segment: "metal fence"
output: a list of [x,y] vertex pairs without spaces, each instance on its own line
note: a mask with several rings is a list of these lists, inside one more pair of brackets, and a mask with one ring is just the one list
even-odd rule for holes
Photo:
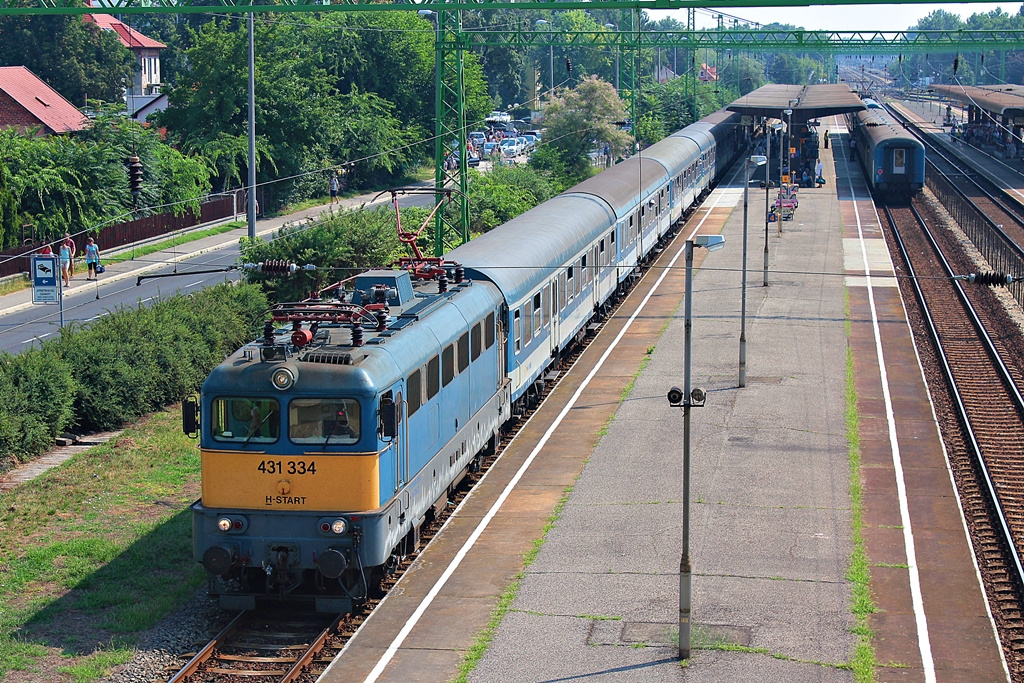
[[[1015,276],[1024,276],[1024,251],[1018,246],[990,219],[986,216],[944,175],[929,170],[926,177],[927,186],[935,195],[986,260],[994,271],[1008,273]],[[1018,303],[1024,307],[1024,284],[1015,281],[1008,288]]]
[[[84,253],[84,242],[87,237],[93,237],[105,252],[126,245],[162,236],[197,225],[235,216],[238,209],[236,197],[232,194],[212,196],[202,203],[198,214],[189,211],[182,215],[166,214],[158,214],[123,223],[106,226],[96,231],[85,231],[74,236],[78,247],[79,254]],[[42,245],[34,244],[14,248],[0,252],[0,278],[29,271],[30,259],[26,257],[38,251]]]

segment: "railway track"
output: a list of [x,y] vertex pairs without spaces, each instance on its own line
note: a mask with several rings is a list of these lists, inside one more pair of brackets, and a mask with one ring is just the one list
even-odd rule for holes
[[974,269],[950,235],[928,228],[939,223],[936,217],[923,217],[916,206],[886,209],[891,248],[906,300],[918,300],[919,312],[911,315],[919,349],[931,348],[931,354],[922,353],[922,358],[984,583],[1010,671],[1016,679],[1024,675],[1024,571],[1021,560],[1024,550],[1024,400],[1021,396],[1024,350],[1019,330],[989,287],[959,283],[951,277]]

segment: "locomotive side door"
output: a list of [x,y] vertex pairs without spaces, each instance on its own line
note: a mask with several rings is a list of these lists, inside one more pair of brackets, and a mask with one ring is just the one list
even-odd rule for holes
[[[397,492],[408,480],[409,458],[406,439],[407,423],[405,416],[406,407],[403,401],[403,393],[401,384],[396,384],[390,389],[381,394],[378,404],[379,432],[381,439],[386,442],[390,441],[391,449],[391,454],[390,458],[394,480],[393,490]],[[385,470],[382,462],[381,473]]]

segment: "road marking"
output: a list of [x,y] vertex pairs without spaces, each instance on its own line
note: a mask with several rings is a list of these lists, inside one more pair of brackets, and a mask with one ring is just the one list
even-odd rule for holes
[[[860,214],[857,204],[857,197],[852,181],[852,173],[847,173],[847,182],[851,193],[859,238],[874,337],[876,354],[882,387],[891,453],[894,466],[911,593],[920,651],[926,683],[933,683],[937,680],[931,648],[926,614],[924,610],[919,568],[917,561],[904,474],[897,436],[894,412],[882,347],[871,273],[871,264],[863,232]],[[876,210],[876,221],[881,223]],[[850,166],[851,162],[847,161],[845,165]]]
[[52,331],[51,333],[47,333],[39,335],[28,340],[21,342],[23,344],[28,344],[51,335]]
[[194,286],[199,285],[204,283],[204,281],[197,281],[192,283],[191,283],[184,286],[184,288],[189,288]]
[[[451,562],[404,625],[365,680],[365,683],[375,683],[417,623],[490,523],[522,477],[564,419],[573,408],[591,381],[596,375],[666,278],[672,271],[679,258],[685,254],[685,240],[683,246],[679,249],[653,286],[593,368],[564,407],[538,443],[457,553]],[[692,239],[721,199],[728,193],[716,190],[717,194],[712,205],[687,239]],[[341,658],[340,654],[323,673],[324,677]],[[449,519],[454,519],[468,497],[463,501]],[[374,617],[372,613],[364,624]],[[343,650],[347,649],[350,639]]]

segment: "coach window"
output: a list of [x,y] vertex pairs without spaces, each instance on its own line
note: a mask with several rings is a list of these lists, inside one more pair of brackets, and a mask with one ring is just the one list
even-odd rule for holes
[[533,315],[532,300],[528,300],[523,307],[524,312],[523,341],[524,345],[528,345],[532,340],[533,323],[532,322]]
[[496,337],[495,330],[495,317],[494,313],[489,313],[484,324],[484,334],[485,348],[489,349],[494,345]]
[[566,301],[567,283],[566,272],[562,271],[559,275],[558,290],[558,310],[564,310],[566,306]]
[[534,318],[534,336],[539,336],[542,326],[546,320],[546,312],[542,305],[542,293],[539,292],[535,294],[533,302]]
[[430,400],[437,394],[440,388],[439,376],[440,364],[438,356],[435,356],[428,361],[426,368],[426,399]]
[[277,441],[280,433],[280,411],[277,399],[254,399],[233,397],[215,398],[212,408],[213,413],[212,428],[213,438],[218,441],[249,443],[271,443]]
[[582,288],[583,277],[582,266],[582,258],[576,262],[577,264],[577,277],[575,278],[574,289],[574,296],[579,294]]
[[482,340],[481,323],[476,323],[471,329],[470,338],[471,358],[474,362],[480,355],[482,350]]
[[603,266],[608,264],[608,255],[606,249],[605,239],[601,239],[599,245],[599,249],[600,257],[599,264]]
[[609,242],[612,247],[614,247],[615,243],[615,232],[613,229],[613,231],[609,233]]
[[588,264],[588,258],[586,253],[581,258],[580,265],[581,263],[581,271],[583,283],[584,285],[589,284],[591,279],[591,275],[590,271],[587,266]]
[[571,301],[574,296],[575,288],[574,267],[570,266],[566,272],[566,286],[568,294],[568,301],[572,302]]
[[410,417],[420,408],[422,397],[422,393],[421,370],[416,370],[409,375],[407,382],[408,396],[407,395],[408,405],[408,414]]
[[463,372],[469,366],[470,352],[470,348],[469,333],[465,333],[458,338],[456,345],[456,354],[459,373]]
[[454,349],[453,345],[448,345],[443,349],[442,354],[441,366],[442,372],[442,386],[447,386],[453,379],[455,375]]
[[519,309],[514,310],[513,329],[514,352],[517,354],[521,351],[521,313]]

